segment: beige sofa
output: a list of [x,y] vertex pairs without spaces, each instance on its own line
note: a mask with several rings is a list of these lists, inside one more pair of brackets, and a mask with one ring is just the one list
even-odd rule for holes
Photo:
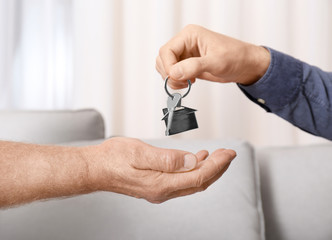
[[[0,210],[0,240],[75,239],[79,240],[90,239],[154,239],[277,239],[332,239],[332,144],[300,147],[279,147],[255,149],[248,143],[240,141],[197,140],[186,141],[174,140],[166,137],[161,139],[149,139],[143,140],[155,146],[195,151],[202,149],[213,150],[220,147],[234,148],[238,155],[227,172],[220,179],[204,192],[171,200],[159,205],[152,204],[147,201],[113,193],[102,192],[69,198],[37,202],[12,209]],[[45,144],[57,144],[78,145],[97,144],[104,140],[104,124],[100,113],[90,109],[75,111],[9,111],[0,113],[0,139]]]

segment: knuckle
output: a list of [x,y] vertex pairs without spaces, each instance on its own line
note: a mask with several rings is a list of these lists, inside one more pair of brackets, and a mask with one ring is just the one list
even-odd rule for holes
[[205,191],[209,186],[209,184],[205,183],[201,185],[203,186],[200,187],[200,191]]
[[197,29],[198,26],[194,24],[187,24],[184,28],[185,31],[191,31]]
[[173,154],[171,153],[167,153],[166,155],[165,153],[163,164],[164,162],[164,169],[169,172],[174,170],[175,168],[175,164],[176,164],[174,160]]
[[162,75],[163,73],[162,69],[161,68],[158,64],[158,62],[155,66],[155,68],[158,72],[158,73]]
[[203,185],[204,181],[203,182],[203,177],[200,175],[199,174],[196,180],[195,186],[199,188]]
[[155,63],[156,61],[156,67],[159,67],[161,64],[161,59],[159,55],[156,57]]
[[201,184],[198,186],[197,186],[195,190],[197,191],[195,192],[202,192],[206,190],[210,185],[207,183],[203,183]]
[[167,44],[165,44],[161,46],[159,50],[159,56],[162,57],[167,49],[167,45],[166,47]]

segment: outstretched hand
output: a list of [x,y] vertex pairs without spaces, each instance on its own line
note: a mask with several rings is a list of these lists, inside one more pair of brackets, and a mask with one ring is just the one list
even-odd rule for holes
[[185,151],[159,148],[149,145],[137,139],[125,138],[112,138],[99,145],[88,158],[90,180],[95,188],[94,190],[110,191],[145,199],[154,203],[160,203],[172,198],[191,194],[204,190],[219,178],[220,178],[237,154],[232,150],[222,149],[215,150],[210,156],[206,149],[194,154]]

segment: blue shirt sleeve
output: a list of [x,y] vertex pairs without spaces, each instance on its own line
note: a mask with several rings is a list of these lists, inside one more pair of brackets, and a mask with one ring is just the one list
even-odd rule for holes
[[258,81],[254,84],[248,86],[238,85],[247,97],[257,104],[264,108],[266,111],[274,113],[288,121],[294,125],[312,134],[332,140],[332,73],[323,71],[316,67],[303,62],[292,57],[269,48],[271,56],[271,63],[265,75]]

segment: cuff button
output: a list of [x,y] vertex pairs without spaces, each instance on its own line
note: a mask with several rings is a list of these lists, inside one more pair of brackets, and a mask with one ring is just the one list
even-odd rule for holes
[[265,100],[260,98],[258,98],[257,101],[262,104],[265,104]]

